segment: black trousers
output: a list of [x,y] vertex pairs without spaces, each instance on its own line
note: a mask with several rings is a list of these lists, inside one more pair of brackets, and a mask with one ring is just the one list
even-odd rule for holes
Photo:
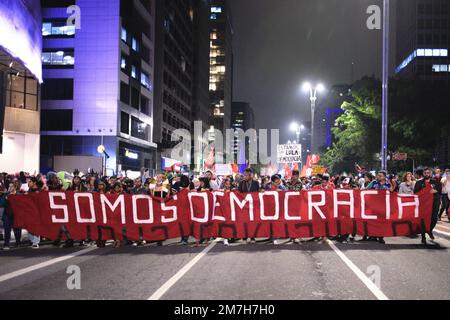
[[450,199],[448,198],[448,194],[442,194],[441,197],[441,207],[439,213],[439,218],[443,216],[441,215],[445,212],[446,214],[450,206]]

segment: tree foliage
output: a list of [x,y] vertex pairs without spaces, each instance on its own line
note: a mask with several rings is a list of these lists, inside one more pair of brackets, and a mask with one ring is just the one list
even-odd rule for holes
[[[401,170],[411,167],[412,158],[418,164],[434,165],[433,157],[435,148],[441,139],[450,135],[450,97],[447,87],[426,82],[392,80],[390,84],[389,103],[389,127],[388,138],[389,152],[406,152],[411,160],[404,162],[398,162],[390,161],[389,167],[395,170]],[[365,78],[356,83],[353,89],[352,102],[345,102],[341,107],[344,112],[336,121],[336,126],[332,129],[335,141],[333,145],[321,152],[322,164],[326,166],[333,172],[354,171],[355,162],[369,169],[379,169],[379,155],[381,148],[381,82],[374,78]]]

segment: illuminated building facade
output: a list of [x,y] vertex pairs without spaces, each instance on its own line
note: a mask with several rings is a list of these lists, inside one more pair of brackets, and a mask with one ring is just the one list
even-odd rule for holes
[[450,79],[450,60],[449,56],[450,42],[450,2],[447,0],[397,0],[397,53],[396,74],[399,78],[439,81],[445,81],[448,83]]
[[40,83],[42,79],[41,56],[42,48],[41,25],[41,12],[39,0],[1,0],[0,5],[0,132],[0,167],[2,172],[15,173],[21,171],[33,173],[39,171],[40,117]]
[[227,1],[225,0],[211,0],[210,21],[211,21],[210,42],[210,79],[209,83],[210,101],[210,105],[212,112],[212,124],[214,128],[223,132],[231,126],[231,115],[232,93],[233,61],[232,38],[233,33],[231,16]]
[[[153,0],[66,0],[62,1],[42,0],[43,12],[42,35],[44,39],[42,59],[44,74],[44,83],[42,87],[42,119],[41,166],[43,171],[54,169],[54,156],[103,157],[98,151],[99,145],[103,145],[108,156],[106,160],[105,173],[111,175],[123,171],[139,171],[143,168],[156,168],[156,146],[153,142],[153,128],[154,124],[153,111],[154,43],[155,8]],[[68,15],[67,6],[76,5],[80,10],[80,29],[67,23]],[[88,168],[76,168],[83,171]]]

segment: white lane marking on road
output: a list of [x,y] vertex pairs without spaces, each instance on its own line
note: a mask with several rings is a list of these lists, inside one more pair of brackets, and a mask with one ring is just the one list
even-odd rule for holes
[[435,228],[433,231],[433,233],[437,233],[442,235],[450,237],[450,233],[445,232],[438,230]]
[[445,226],[440,224],[439,223],[436,227],[442,228],[448,230],[450,230],[450,227]]
[[36,270],[41,269],[60,262],[71,259],[78,256],[85,254],[89,252],[98,249],[95,247],[91,247],[60,257],[56,258],[28,267],[19,270],[0,276],[0,282],[2,282],[18,277]]
[[197,255],[181,269],[173,276],[148,298],[148,300],[159,300],[169,289],[189,271],[193,266],[213,248],[219,241],[219,239],[215,239],[211,244],[207,246],[204,250]]
[[375,283],[368,278],[365,273],[362,272],[346,255],[339,250],[334,243],[329,240],[327,242],[329,245],[341,259],[355,274],[366,286],[375,296],[378,300],[389,300],[389,299],[375,284]]

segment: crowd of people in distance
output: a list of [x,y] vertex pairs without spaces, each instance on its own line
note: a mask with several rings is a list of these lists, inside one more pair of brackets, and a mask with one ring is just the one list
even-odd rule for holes
[[[379,171],[375,176],[370,173],[331,175],[326,174],[309,177],[301,177],[299,171],[294,170],[290,178],[286,179],[278,174],[270,176],[256,176],[251,169],[247,168],[244,173],[227,176],[215,176],[211,169],[198,177],[183,174],[159,173],[150,178],[147,173],[135,179],[115,176],[102,176],[93,172],[82,174],[77,170],[71,175],[62,175],[51,172],[46,175],[32,175],[22,172],[15,174],[0,173],[0,213],[2,217],[4,232],[4,239],[3,250],[10,250],[11,231],[15,234],[15,246],[27,245],[36,250],[41,242],[40,237],[32,234],[28,234],[28,244],[21,243],[22,230],[14,228],[14,213],[7,204],[8,196],[12,194],[17,195],[45,191],[56,191],[93,192],[115,194],[145,194],[160,198],[167,198],[185,189],[199,191],[214,191],[221,190],[226,192],[237,191],[244,193],[267,191],[291,191],[337,189],[371,189],[388,190],[402,194],[415,194],[429,186],[434,194],[434,201],[430,237],[434,239],[432,231],[445,212],[449,221],[450,191],[450,169],[446,169],[443,175],[439,168],[432,169],[428,168],[417,170],[413,173],[407,172],[402,175],[389,175],[384,171]],[[354,241],[354,235],[335,236],[333,239],[341,242]],[[383,244],[385,240],[381,237],[373,238],[362,237],[361,241],[377,241]],[[65,241],[64,247],[74,247],[74,241]],[[142,245],[144,242],[128,242],[124,245]],[[113,246],[118,247],[124,244],[119,241],[114,241]],[[105,241],[97,241],[97,246],[104,247]],[[225,246],[229,244],[229,240],[234,241],[234,239],[224,239]],[[188,239],[182,238],[180,243],[187,244]],[[425,235],[422,235],[422,243],[426,243]],[[270,239],[275,244],[279,243],[277,239]],[[298,243],[302,239],[290,239]],[[80,245],[85,245],[84,241],[80,241]],[[55,241],[54,245],[62,245]],[[250,243],[255,240],[249,239]]]

